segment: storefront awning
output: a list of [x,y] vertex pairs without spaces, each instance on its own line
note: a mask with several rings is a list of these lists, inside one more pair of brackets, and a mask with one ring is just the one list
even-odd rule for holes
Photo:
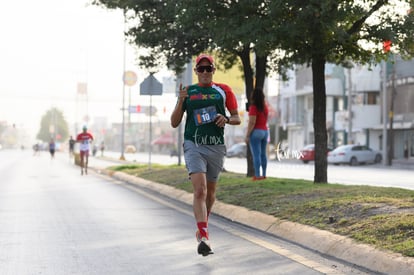
[[[413,122],[394,122],[393,125],[393,129],[401,130],[406,129],[414,129]],[[384,124],[380,124],[370,128],[370,129],[375,130],[382,130],[384,126],[382,125]],[[388,122],[387,127],[387,129],[390,129],[390,125]]]
[[170,134],[165,134],[153,140],[151,144],[154,145],[174,145],[176,143],[172,135]]

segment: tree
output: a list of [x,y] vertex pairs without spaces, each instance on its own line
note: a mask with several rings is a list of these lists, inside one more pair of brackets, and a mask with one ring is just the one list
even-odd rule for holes
[[[254,86],[263,86],[266,74],[271,70],[282,72],[294,64],[304,64],[312,66],[314,98],[314,127],[316,152],[314,183],[327,183],[327,161],[325,152],[327,147],[326,114],[326,93],[324,71],[326,61],[339,64],[350,59],[360,63],[374,63],[386,58],[381,49],[372,45],[382,45],[382,41],[389,40],[408,56],[412,55],[413,45],[413,15],[402,14],[396,17],[396,7],[399,3],[413,6],[413,0],[398,1],[378,0],[361,0],[357,1],[343,0],[277,0],[225,1],[157,0],[95,0],[94,4],[101,4],[109,8],[120,8],[133,11],[138,20],[138,25],[130,29],[128,33],[136,45],[150,49],[148,55],[141,58],[149,68],[160,64],[161,57],[165,57],[167,66],[179,73],[189,58],[205,50],[215,50],[219,51],[226,67],[232,67],[238,57],[242,62],[246,88],[246,97],[249,99]],[[255,64],[250,60],[253,53]],[[248,177],[253,170],[248,168]]]
[[58,141],[61,140],[66,140],[69,136],[68,125],[64,117],[63,112],[56,108],[52,108],[46,112],[42,117],[39,131],[36,138],[44,142],[49,142],[50,139],[53,138]]
[[[413,6],[414,1],[410,0],[403,1],[369,0],[360,1],[314,0],[307,1],[299,0],[282,1],[251,1],[247,3],[240,1],[227,1],[213,12],[217,14],[223,13],[221,20],[214,20],[215,24],[210,29],[219,31],[212,38],[223,40],[218,45],[230,50],[237,43],[245,50],[249,45],[252,51],[256,53],[256,77],[260,76],[267,67],[266,58],[270,64],[269,67],[282,73],[293,64],[303,64],[310,65],[312,69],[314,110],[313,117],[315,140],[315,162],[314,183],[327,183],[327,161],[326,157],[327,145],[325,67],[326,62],[341,64],[351,61],[364,64],[368,63],[373,64],[388,57],[382,52],[382,42],[390,39],[402,55],[408,57],[413,56],[414,17],[409,8]],[[247,69],[248,65],[244,62],[243,55],[238,54]],[[245,71],[246,83],[248,75],[249,71]],[[250,91],[246,84],[246,94]]]
[[279,46],[284,52],[285,63],[306,64],[312,66],[313,88],[313,116],[315,139],[315,162],[314,183],[327,183],[327,159],[326,155],[327,141],[326,116],[326,92],[324,71],[326,62],[341,64],[350,60],[354,62],[365,64],[373,64],[387,57],[382,50],[383,41],[391,40],[403,56],[413,56],[412,50],[414,27],[412,14],[407,13],[408,8],[414,4],[412,0],[403,1],[369,0],[360,1],[316,0],[305,1],[301,0],[289,0],[285,1],[272,1],[270,9],[275,12],[275,16],[279,18],[274,31],[280,39]]
[[[246,89],[246,97],[250,102],[250,94],[255,85],[263,88],[267,69],[267,54],[271,51],[262,47],[260,51],[255,51],[255,44],[267,44],[261,39],[272,37],[266,28],[259,28],[265,18],[267,6],[258,0],[246,1],[242,3],[227,1],[193,1],[189,0],[173,1],[139,1],[95,0],[94,4],[100,4],[108,8],[120,8],[132,18],[137,17],[139,24],[129,29],[128,34],[132,42],[137,45],[149,49],[148,54],[140,57],[140,63],[151,70],[161,64],[159,60],[166,60],[166,65],[178,74],[183,71],[184,65],[194,56],[204,51],[218,51],[222,65],[227,69],[235,65],[239,57],[241,59]],[[248,167],[247,176],[252,176],[254,173],[250,151],[247,159]],[[256,54],[252,63],[252,53]]]
[[[255,87],[264,87],[265,79],[268,70],[267,63],[268,56],[272,49],[268,47],[268,40],[273,38],[267,28],[263,27],[269,19],[268,14],[268,5],[262,1],[255,0],[247,1],[209,1],[203,2],[203,8],[191,5],[192,0],[187,0],[189,6],[191,6],[187,13],[188,17],[184,22],[189,25],[193,19],[198,18],[204,22],[201,27],[208,30],[214,42],[212,47],[219,50],[220,60],[224,60],[224,68],[230,68],[235,65],[237,60],[240,59],[244,77],[246,98],[250,106],[251,93]],[[254,170],[252,156],[249,148],[247,156],[247,177],[254,176]]]

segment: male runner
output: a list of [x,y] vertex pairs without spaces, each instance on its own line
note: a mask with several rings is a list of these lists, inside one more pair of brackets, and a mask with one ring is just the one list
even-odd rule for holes
[[90,149],[90,144],[94,139],[92,135],[87,131],[87,127],[83,125],[83,129],[82,133],[78,134],[76,140],[76,142],[80,143],[80,159],[81,175],[86,174],[87,174],[88,162],[89,153]]
[[[174,128],[178,127],[182,120],[184,113],[187,113],[186,117],[183,148],[186,165],[193,187],[193,209],[197,227],[196,235],[198,242],[197,250],[199,255],[206,256],[213,253],[209,243],[208,224],[208,218],[215,200],[215,196],[216,188],[220,173],[223,169],[223,163],[226,150],[224,142],[224,130],[225,124],[239,125],[241,122],[238,112],[238,106],[236,98],[230,87],[224,84],[214,83],[212,80],[215,69],[213,57],[203,54],[197,57],[194,71],[198,78],[198,83],[185,87],[180,86],[178,100],[175,108],[171,116],[171,124]],[[226,110],[231,115],[226,117]]]

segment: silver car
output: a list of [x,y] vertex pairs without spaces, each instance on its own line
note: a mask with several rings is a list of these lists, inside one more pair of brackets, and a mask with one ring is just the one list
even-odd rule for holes
[[229,158],[236,157],[241,158],[245,158],[247,154],[247,147],[246,143],[242,142],[232,145],[228,150],[227,149],[226,156]]
[[381,153],[363,145],[349,144],[351,145],[343,145],[336,148],[332,151],[328,153],[327,162],[337,165],[342,164],[348,164],[352,166],[355,166],[362,163],[379,163],[382,161],[382,157]]

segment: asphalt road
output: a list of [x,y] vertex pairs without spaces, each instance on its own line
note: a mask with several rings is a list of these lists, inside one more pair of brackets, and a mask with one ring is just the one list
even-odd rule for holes
[[[195,225],[190,206],[181,203],[105,176],[90,170],[87,176],[80,176],[80,170],[66,154],[57,153],[56,159],[51,159],[46,151],[39,156],[33,156],[31,151],[12,151],[2,150],[0,154],[0,248],[0,274],[167,274],[348,274],[368,274],[362,270],[347,264],[324,257],[318,254],[275,237],[213,215],[209,222],[212,245],[216,254],[206,257],[202,257],[196,254]],[[104,162],[91,157],[91,165],[102,166]]]

